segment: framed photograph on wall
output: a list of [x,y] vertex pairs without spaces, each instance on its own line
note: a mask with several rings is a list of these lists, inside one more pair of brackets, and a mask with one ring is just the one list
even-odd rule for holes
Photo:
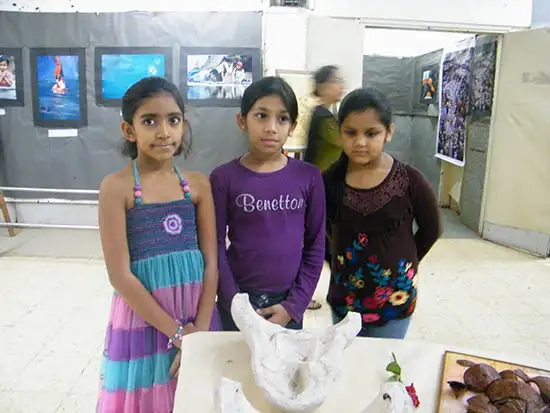
[[111,106],[120,107],[122,97],[131,86],[143,78],[151,76],[157,76],[172,80],[173,53],[172,48],[144,47],[96,47],[95,52],[95,90],[96,104],[100,106]]
[[474,121],[491,116],[493,101],[494,85],[496,66],[497,40],[492,37],[483,36],[476,38],[476,45],[474,51],[472,66],[471,111],[471,115],[472,121]]
[[262,75],[261,48],[211,48],[203,47],[199,48],[183,47],[180,51],[180,88],[184,98],[192,106],[238,106],[246,88],[254,81],[260,79]]
[[22,49],[18,48],[0,48],[0,107],[13,106],[24,106],[24,89],[23,76],[22,53]]
[[470,104],[472,70],[471,65],[475,42],[474,37],[462,40],[451,46],[444,49],[442,57],[442,62],[438,127],[435,157],[461,167],[465,165],[467,127]]
[[34,124],[39,127],[62,128],[77,128],[87,126],[87,108],[85,62],[85,48],[35,48],[30,50],[30,57]]
[[421,74],[420,85],[420,104],[433,104],[437,101],[438,93],[439,65],[432,65],[422,68]]

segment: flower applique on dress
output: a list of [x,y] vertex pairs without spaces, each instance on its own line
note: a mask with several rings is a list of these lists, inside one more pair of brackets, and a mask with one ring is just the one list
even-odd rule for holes
[[336,256],[335,267],[333,273],[333,282],[328,293],[341,304],[332,307],[339,314],[344,315],[349,311],[356,311],[362,313],[362,319],[365,324],[376,323],[386,320],[394,320],[412,314],[416,297],[416,269],[410,261],[401,258],[390,268],[384,268],[376,254],[368,255],[369,238],[365,232],[355,234],[351,241],[352,245]]

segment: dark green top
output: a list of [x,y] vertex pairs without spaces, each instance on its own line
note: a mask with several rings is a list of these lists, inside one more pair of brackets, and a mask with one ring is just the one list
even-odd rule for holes
[[323,173],[326,170],[340,157],[342,150],[338,142],[339,130],[337,119],[330,111],[323,106],[319,105],[315,109],[312,115],[310,127],[308,135],[308,145],[304,160],[313,164],[320,168]]

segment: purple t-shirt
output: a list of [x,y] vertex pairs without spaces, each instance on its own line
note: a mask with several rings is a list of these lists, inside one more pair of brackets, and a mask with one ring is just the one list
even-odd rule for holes
[[[324,259],[325,241],[325,203],[324,186],[320,170],[315,166],[289,157],[287,165],[278,171],[267,173],[257,173],[245,167],[236,159],[215,169],[210,176],[216,209],[217,237],[219,252],[219,277],[218,299],[227,310],[234,295],[239,291],[256,292],[289,292],[288,297],[282,304],[293,319],[300,322],[314,292],[320,276]],[[226,227],[231,245],[226,249]]]

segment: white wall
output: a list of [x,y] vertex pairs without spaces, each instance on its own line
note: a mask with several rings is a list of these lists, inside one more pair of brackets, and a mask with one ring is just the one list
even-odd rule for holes
[[440,32],[388,29],[373,29],[369,28],[364,30],[363,55],[370,55],[388,56],[403,57],[412,57],[422,55],[445,47],[456,43],[459,41],[472,36],[471,34],[463,33]]
[[[529,27],[532,19],[532,0],[462,0],[458,2],[453,0],[321,0],[312,0],[317,15],[353,18],[367,18],[373,20],[380,20],[422,21],[434,24],[443,23],[453,23],[465,25],[479,25],[507,27]],[[99,1],[81,0],[0,0],[0,10],[20,11],[69,12],[97,12],[143,10],[152,11],[191,10],[263,10],[267,8],[269,0],[134,0]]]
[[550,1],[546,0],[533,0],[532,17],[532,26],[536,28],[545,27],[550,27]]
[[363,43],[364,37],[364,27],[354,20],[347,20],[313,15],[309,19],[306,54],[307,58],[306,68],[313,71],[324,65],[333,64],[338,65],[342,70],[346,83],[346,91],[362,86]]
[[[316,7],[315,12],[277,9],[267,7],[269,0],[155,0],[125,0],[92,2],[88,0],[33,0],[29,1],[9,0],[0,0],[0,10],[34,12],[114,12],[138,10],[157,11],[196,11],[201,10],[222,11],[226,10],[241,11],[249,10],[265,11],[264,30],[264,59],[265,75],[274,74],[276,69],[313,70],[324,64],[336,64],[342,67],[347,81],[346,90],[362,86],[362,57],[364,53],[370,54],[415,55],[442,47],[455,36],[443,35],[436,40],[427,40],[423,34],[366,32],[356,18],[363,17],[394,20],[399,19],[428,20],[449,22],[453,21],[457,24],[490,24],[516,26],[528,26],[531,21],[531,0],[462,0],[459,5],[453,0],[383,0],[313,0]],[[20,204],[15,214],[20,221],[39,223],[60,223],[89,225],[96,222],[96,206],[84,205],[75,206],[32,204]],[[345,19],[334,19],[329,16],[345,17]]]
[[269,8],[264,14],[263,59],[265,75],[275,75],[276,69],[295,70],[306,70],[306,61],[307,39],[309,17],[312,12],[305,10],[295,10],[287,8]]
[[32,0],[28,1],[8,0],[0,0],[0,10],[34,12],[110,12],[133,11],[137,10],[156,11],[244,11],[262,10],[264,8],[265,0],[171,0],[111,0],[113,1],[101,0],[96,2],[88,0]]
[[507,34],[503,38],[496,88],[497,99],[493,111],[485,187],[485,201],[483,221],[483,236],[490,240],[545,256],[550,253],[550,166],[548,159],[550,150],[548,105],[550,94],[548,55],[539,51],[550,49],[550,28]]
[[374,20],[394,20],[431,22],[433,26],[442,23],[451,23],[473,25],[523,27],[529,27],[531,23],[532,7],[532,0],[462,0],[458,2],[453,0],[323,0],[315,0],[315,12],[324,15],[357,18],[364,18]]

